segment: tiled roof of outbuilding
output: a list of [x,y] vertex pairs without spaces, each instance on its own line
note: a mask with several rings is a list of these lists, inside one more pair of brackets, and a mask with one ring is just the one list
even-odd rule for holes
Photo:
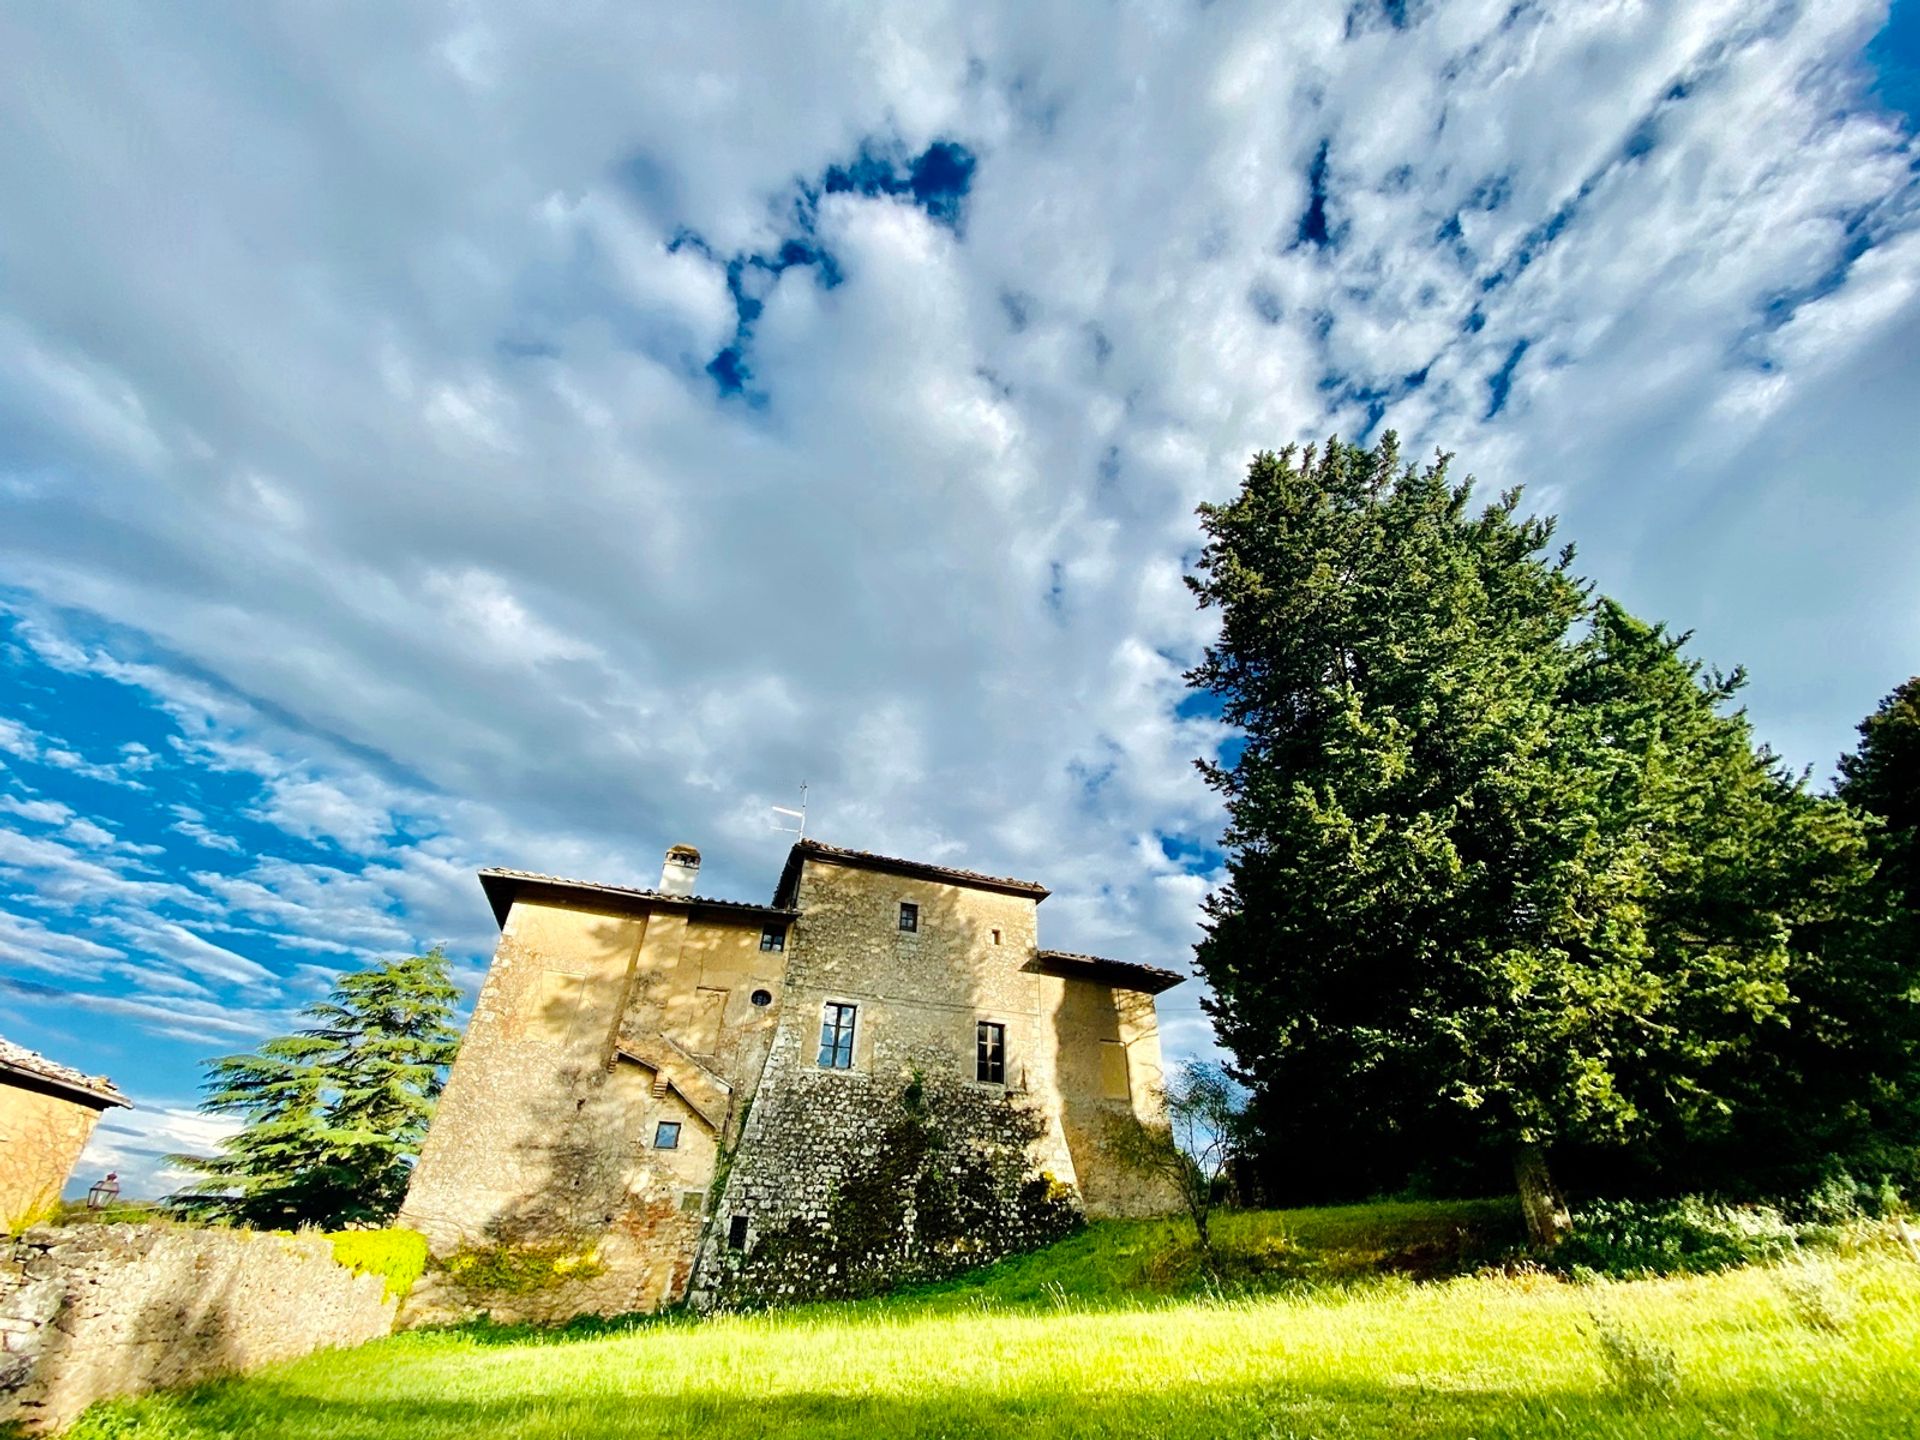
[[1038,903],[1051,892],[1037,882],[990,875],[970,870],[887,856],[828,844],[815,840],[801,840],[792,847],[775,896],[776,905],[792,903],[797,885],[799,869],[804,860],[810,859],[957,885],[1031,897]]
[[131,1107],[132,1103],[104,1076],[91,1076],[0,1037],[0,1076],[19,1076],[53,1086],[82,1100],[105,1108],[111,1106]]
[[524,888],[537,888],[591,903],[612,904],[620,908],[653,907],[738,913],[743,919],[753,917],[791,919],[796,912],[776,906],[698,896],[673,894],[657,890],[620,886],[497,867],[479,871],[480,880],[498,922],[503,926],[516,894]]
[[1091,980],[1117,988],[1152,994],[1161,993],[1183,982],[1187,978],[1176,972],[1158,967],[1092,955],[1042,949],[1026,968],[1031,971],[1068,978]]

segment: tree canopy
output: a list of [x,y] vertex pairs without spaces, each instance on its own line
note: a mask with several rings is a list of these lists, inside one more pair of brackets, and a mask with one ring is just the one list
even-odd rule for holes
[[1255,456],[1238,496],[1199,510],[1207,542],[1188,583],[1222,628],[1188,682],[1213,694],[1246,743],[1232,763],[1201,762],[1227,806],[1228,883],[1211,897],[1197,957],[1222,1039],[1249,1085],[1266,1174],[1279,1189],[1375,1189],[1492,1153],[1511,1161],[1537,1234],[1550,1239],[1565,1217],[1546,1164],[1547,1152],[1644,1145],[1726,1129],[1803,1001],[1795,985],[1823,967],[1822,948],[1852,921],[1869,872],[1864,825],[1841,803],[1813,795],[1752,737],[1743,713],[1729,707],[1744,677],[1710,672],[1683,655],[1684,641],[1593,592],[1573,571],[1572,547],[1551,551],[1554,522],[1522,515],[1516,490],[1477,510],[1446,461],[1403,466],[1391,434],[1370,450],[1343,443]]
[[1920,676],[1913,676],[1889,694],[1875,712],[1859,724],[1859,749],[1840,758],[1839,796],[1881,822],[1872,839],[1881,882],[1909,915],[1920,915]]
[[313,1026],[263,1043],[256,1052],[208,1061],[202,1110],[240,1117],[245,1123],[212,1157],[172,1156],[171,1161],[199,1173],[200,1179],[169,1198],[170,1206],[192,1215],[263,1228],[383,1223],[396,1215],[459,1036],[450,1021],[459,994],[449,978],[447,957],[438,949],[341,976],[327,999],[304,1009]]

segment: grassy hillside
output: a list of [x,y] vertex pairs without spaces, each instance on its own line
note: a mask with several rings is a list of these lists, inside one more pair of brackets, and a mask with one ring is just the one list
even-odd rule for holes
[[1920,1408],[1920,1266],[1867,1240],[1834,1257],[1704,1277],[1574,1285],[1519,1267],[1433,1280],[1507,1248],[1515,1221],[1506,1205],[1279,1212],[1229,1217],[1224,1234],[1237,1278],[1211,1292],[1165,1226],[1098,1225],[1058,1246],[955,1282],[879,1301],[701,1321],[673,1318],[611,1326],[597,1337],[483,1328],[407,1335],[182,1394],[95,1408],[75,1435],[187,1440],[237,1435],[315,1440],[430,1440],[480,1434],[572,1440],[619,1436],[725,1437],[1060,1436],[1882,1436],[1909,1435]]
[[1230,1212],[1217,1216],[1213,1228],[1219,1275],[1210,1277],[1199,1261],[1189,1223],[1171,1220],[1098,1223],[1051,1247],[942,1284],[906,1291],[883,1303],[939,1308],[942,1304],[1050,1305],[1065,1299],[1082,1306],[1131,1305],[1157,1297],[1292,1290],[1300,1286],[1395,1275],[1428,1280],[1475,1269],[1519,1251],[1526,1237],[1516,1203],[1504,1199],[1445,1203],[1389,1203],[1281,1211]]

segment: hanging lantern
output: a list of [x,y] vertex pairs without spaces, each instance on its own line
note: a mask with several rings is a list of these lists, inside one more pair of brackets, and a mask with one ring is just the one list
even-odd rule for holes
[[117,1172],[109,1172],[104,1179],[94,1184],[88,1192],[87,1203],[89,1210],[98,1211],[107,1208],[118,1198],[120,1191]]

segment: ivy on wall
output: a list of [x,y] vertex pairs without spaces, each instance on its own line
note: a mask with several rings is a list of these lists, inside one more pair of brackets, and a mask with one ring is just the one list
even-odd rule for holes
[[755,1234],[745,1252],[726,1252],[715,1292],[719,1303],[732,1307],[873,1295],[902,1284],[942,1278],[1005,1255],[1051,1243],[1077,1226],[1081,1218],[1073,1191],[1050,1175],[1032,1169],[1027,1155],[1045,1127],[1034,1114],[1009,1098],[954,1086],[936,1087],[917,1071],[901,1089],[861,1106],[858,1143],[841,1147],[849,1158],[822,1207],[773,1222]]

